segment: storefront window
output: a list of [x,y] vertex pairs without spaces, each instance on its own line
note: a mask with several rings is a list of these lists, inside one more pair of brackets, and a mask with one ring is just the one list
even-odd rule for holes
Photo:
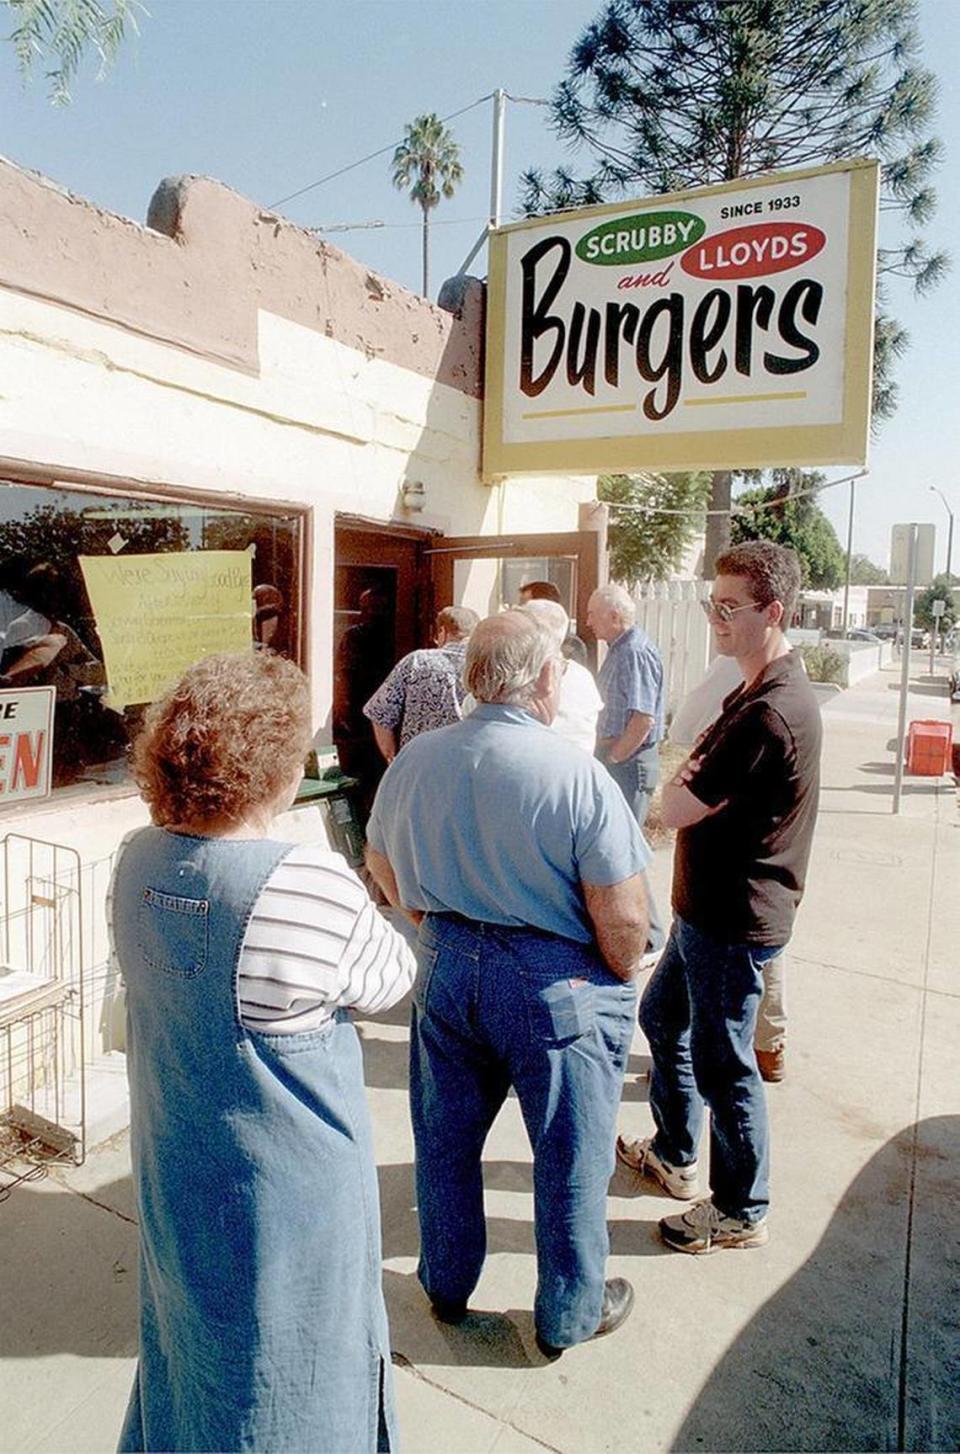
[[71,487],[4,480],[0,482],[0,688],[52,685],[56,688],[53,776],[55,793],[81,784],[114,783],[127,779],[126,750],[146,707],[191,661],[217,649],[240,649],[249,641],[297,660],[300,654],[300,516],[96,493]]

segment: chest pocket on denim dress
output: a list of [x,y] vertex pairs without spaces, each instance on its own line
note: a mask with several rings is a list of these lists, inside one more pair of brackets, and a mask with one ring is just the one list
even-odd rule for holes
[[138,908],[137,921],[138,946],[145,961],[153,967],[169,974],[188,978],[198,976],[207,964],[209,931],[209,900],[171,895],[145,886]]

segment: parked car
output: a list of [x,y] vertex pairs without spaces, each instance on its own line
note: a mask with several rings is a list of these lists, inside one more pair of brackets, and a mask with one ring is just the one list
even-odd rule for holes
[[952,702],[960,702],[960,640],[955,639],[951,659],[949,679],[949,689]]
[[881,638],[872,630],[864,628],[851,628],[848,633],[848,639],[863,642],[874,644],[880,644]]
[[881,640],[895,640],[898,634],[898,628],[895,623],[878,623],[870,629],[877,638]]

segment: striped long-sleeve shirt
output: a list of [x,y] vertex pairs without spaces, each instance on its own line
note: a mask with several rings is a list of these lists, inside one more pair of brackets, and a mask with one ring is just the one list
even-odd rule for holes
[[320,1028],[340,1006],[375,1014],[395,1004],[411,987],[416,971],[415,959],[405,940],[377,911],[358,877],[339,854],[318,845],[298,845],[278,865],[259,894],[247,929],[239,961],[238,988],[240,1018],[246,1027],[269,1033],[301,1032]]

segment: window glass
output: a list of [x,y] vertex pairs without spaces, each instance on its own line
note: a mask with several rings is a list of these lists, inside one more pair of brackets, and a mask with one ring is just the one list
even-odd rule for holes
[[0,687],[52,685],[56,688],[53,776],[55,793],[89,783],[115,783],[126,779],[126,749],[148,703],[191,661],[213,649],[240,648],[246,640],[299,660],[300,624],[300,517],[98,493],[69,487],[4,480],[0,482]]
[[563,557],[505,559],[503,563],[502,584],[503,604],[508,605],[516,604],[522,585],[536,581],[545,581],[557,586],[563,606],[571,616],[575,612],[574,589],[575,564],[574,559]]

